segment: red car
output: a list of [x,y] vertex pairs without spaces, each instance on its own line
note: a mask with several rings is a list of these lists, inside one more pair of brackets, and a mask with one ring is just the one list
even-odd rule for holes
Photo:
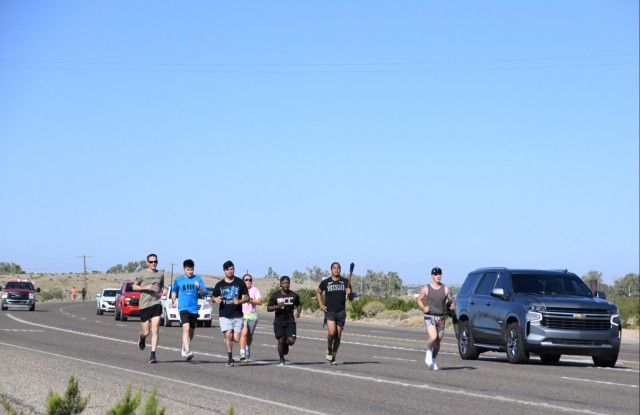
[[140,293],[131,289],[135,282],[131,281],[125,281],[115,298],[115,320],[120,320],[125,321],[130,317],[139,317],[139,303]]

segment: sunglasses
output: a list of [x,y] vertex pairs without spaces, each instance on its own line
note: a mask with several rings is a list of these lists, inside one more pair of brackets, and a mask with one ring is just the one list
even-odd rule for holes
[[246,281],[250,282],[253,280],[251,279],[244,279],[245,282],[248,282]]
[[156,261],[148,261],[148,263],[153,264],[158,264],[158,263],[157,259]]

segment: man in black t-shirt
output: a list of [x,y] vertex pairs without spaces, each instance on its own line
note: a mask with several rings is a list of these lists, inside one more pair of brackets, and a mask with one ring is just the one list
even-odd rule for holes
[[[325,312],[325,317],[328,331],[327,340],[328,346],[325,358],[332,364],[337,364],[335,357],[340,344],[341,335],[346,319],[346,301],[347,297],[351,299],[351,288],[347,279],[341,276],[341,265],[337,262],[331,263],[331,277],[323,280],[316,291],[316,299],[321,310]],[[323,291],[325,294],[324,304],[322,297]]]
[[219,322],[221,331],[225,337],[225,345],[228,356],[227,367],[234,367],[234,360],[232,356],[232,342],[239,343],[244,321],[243,317],[242,304],[249,301],[249,295],[247,287],[243,280],[234,275],[235,269],[234,264],[230,261],[226,261],[223,265],[223,269],[225,278],[218,282],[215,286],[212,293],[214,302],[220,305],[219,312]]
[[[285,360],[284,356],[288,354],[289,348],[296,342],[296,324],[295,319],[300,317],[301,310],[302,306],[298,294],[289,290],[290,286],[290,279],[287,275],[280,278],[280,290],[274,293],[268,302],[267,311],[271,312],[275,312],[274,323],[274,330],[275,336],[278,341],[279,365],[285,365]],[[294,309],[296,309],[295,318],[294,317]]]

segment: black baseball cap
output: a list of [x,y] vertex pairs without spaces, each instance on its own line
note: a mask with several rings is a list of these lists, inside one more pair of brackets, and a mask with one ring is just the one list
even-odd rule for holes
[[442,275],[442,269],[438,267],[434,267],[431,271],[431,274],[434,275]]
[[290,277],[285,275],[286,276],[282,276],[280,279],[280,282],[283,282],[285,280],[290,281]]

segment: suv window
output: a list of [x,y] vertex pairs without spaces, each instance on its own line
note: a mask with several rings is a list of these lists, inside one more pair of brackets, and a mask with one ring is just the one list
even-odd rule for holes
[[467,294],[471,292],[475,287],[477,285],[477,281],[478,281],[482,274],[476,273],[474,274],[469,274],[468,276],[463,283],[460,289],[459,294]]
[[130,283],[126,285],[125,292],[132,292],[134,291],[132,287],[134,285]]
[[118,291],[116,290],[106,290],[105,292],[104,290],[103,296],[110,297],[115,297],[118,293]]
[[494,288],[498,274],[497,272],[487,272],[481,282],[477,292],[480,295],[490,295],[493,288]]
[[33,286],[31,283],[19,282],[8,282],[6,285],[6,289],[19,289],[34,290]]

